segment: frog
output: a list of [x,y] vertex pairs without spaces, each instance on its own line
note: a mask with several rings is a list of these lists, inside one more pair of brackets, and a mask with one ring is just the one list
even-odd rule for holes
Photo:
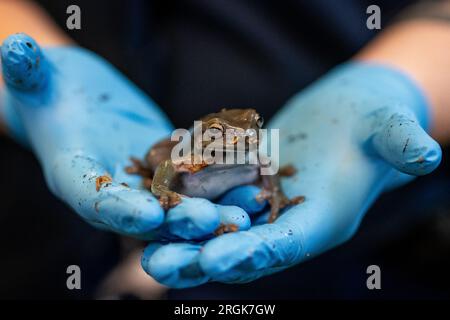
[[[143,179],[143,185],[156,197],[164,210],[172,208],[181,203],[183,197],[199,197],[211,200],[216,199],[232,188],[239,186],[253,184],[261,187],[261,191],[256,195],[256,200],[261,203],[267,200],[270,206],[269,224],[273,222],[279,217],[281,209],[291,205],[299,204],[305,200],[305,196],[297,196],[290,199],[285,195],[280,182],[280,177],[295,175],[296,169],[290,165],[280,168],[277,174],[269,175],[262,175],[260,171],[262,164],[259,160],[255,163],[234,164],[216,163],[209,161],[192,161],[196,155],[190,154],[180,161],[171,159],[172,150],[179,142],[169,137],[153,145],[142,160],[135,157],[130,158],[132,164],[126,168],[126,173],[140,175]],[[224,137],[222,152],[230,152],[241,139],[245,139],[245,156],[247,157],[250,150],[257,150],[259,143],[259,131],[263,126],[264,120],[254,108],[236,109],[229,109],[223,108],[219,111],[200,118],[202,134],[207,130]],[[220,233],[236,231],[233,226],[223,226]],[[200,147],[203,151],[210,142],[204,141]],[[252,135],[247,135],[248,132],[257,133]],[[189,142],[194,143],[194,136]]]

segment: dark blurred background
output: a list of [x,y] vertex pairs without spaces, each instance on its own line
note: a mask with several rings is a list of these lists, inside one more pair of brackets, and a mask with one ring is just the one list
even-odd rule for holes
[[[414,1],[361,1],[353,0],[279,1],[259,0],[107,1],[43,0],[39,2],[64,30],[67,17],[66,9],[69,4],[79,4],[82,14],[82,30],[67,31],[74,40],[106,58],[135,82],[155,100],[178,127],[187,127],[195,118],[223,107],[255,107],[268,119],[294,94],[337,64],[350,58],[377,33],[366,28],[366,8],[371,4],[379,5],[382,12],[382,27],[392,22],[397,13]],[[450,294],[450,249],[450,181],[446,149],[442,166],[433,174],[419,179],[405,187],[383,196],[368,213],[359,231],[351,241],[313,260],[281,273],[244,285],[209,284],[193,289],[169,291],[169,298],[189,299],[202,298],[448,298]],[[0,141],[0,189],[2,201],[0,219],[0,298],[91,298],[98,281],[118,262],[119,250],[117,236],[92,229],[52,196],[47,189],[38,165],[32,154],[3,137]],[[66,267],[71,264],[80,265],[83,275],[83,290],[66,290]],[[366,287],[366,267],[372,264],[380,265],[382,273],[382,291],[369,291]]]

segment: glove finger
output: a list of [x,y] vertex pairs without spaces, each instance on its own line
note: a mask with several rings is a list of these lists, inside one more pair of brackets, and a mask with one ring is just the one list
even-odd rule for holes
[[430,137],[420,125],[415,117],[404,114],[396,113],[391,116],[386,122],[380,131],[374,136],[373,143],[375,149],[380,156],[395,168],[404,173],[412,175],[424,175],[433,171],[440,163],[442,154],[441,149],[438,143]]
[[46,82],[47,78],[48,67],[45,62],[44,57],[38,44],[30,37],[22,33],[18,33],[10,36],[5,39],[0,49],[1,53],[2,68],[3,78],[7,85],[20,91],[35,91],[42,87]]
[[181,239],[188,240],[200,240],[213,237],[218,234],[240,230],[248,230],[251,225],[250,216],[242,209],[235,206],[222,206],[214,204],[205,199],[199,198],[184,198],[181,203],[167,212],[166,218],[164,223],[156,233],[152,233],[144,239],[160,239],[177,240]]
[[[6,85],[10,88],[9,93],[16,93],[36,91],[43,86],[46,82],[48,74],[47,65],[43,62],[44,58],[40,48],[34,40],[21,32],[10,36],[4,40],[0,49],[0,55],[2,75]],[[19,115],[17,111],[13,106],[10,95],[5,91],[1,92],[4,106],[0,107],[0,111],[2,119],[6,124],[8,128],[8,132],[19,142],[25,147],[29,147],[29,142]]]
[[235,206],[223,206],[217,205],[218,211],[219,209],[221,227],[222,225],[226,228],[231,228],[228,232],[234,231],[238,231],[236,230],[243,231],[248,230],[251,226],[251,221],[249,215],[242,208]]
[[70,152],[57,158],[53,166],[47,167],[45,172],[49,186],[54,193],[67,203],[86,220],[96,225],[102,225],[109,230],[128,235],[136,236],[150,231],[161,225],[164,219],[164,212],[159,203],[148,191],[133,189],[113,180],[106,169],[95,158],[82,154],[74,154]]
[[267,204],[267,200],[258,200],[257,196],[261,191],[259,187],[252,185],[246,185],[244,186],[236,187],[225,194],[218,202],[223,205],[228,205],[237,206],[245,210],[250,215],[257,213],[264,209]]
[[209,279],[202,271],[198,263],[199,253],[201,249],[201,245],[185,243],[173,243],[165,245],[157,244],[152,244],[145,249],[141,260],[141,264],[144,270],[157,281],[172,288],[183,288],[197,286],[201,284],[206,283]]
[[168,210],[162,231],[165,237],[169,239],[175,237],[188,240],[203,238],[208,235],[212,235],[215,230],[220,226],[220,216],[219,211],[216,205],[205,199],[201,198],[193,198],[183,197],[181,203],[174,207]]

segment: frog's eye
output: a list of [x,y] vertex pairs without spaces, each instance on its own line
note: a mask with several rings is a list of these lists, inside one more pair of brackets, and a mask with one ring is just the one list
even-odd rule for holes
[[256,118],[256,123],[259,128],[261,128],[263,126],[264,122],[264,121],[263,117],[259,116]]
[[217,123],[214,123],[209,126],[209,130],[211,130],[211,133],[215,134],[222,133],[224,130],[223,126],[221,124]]

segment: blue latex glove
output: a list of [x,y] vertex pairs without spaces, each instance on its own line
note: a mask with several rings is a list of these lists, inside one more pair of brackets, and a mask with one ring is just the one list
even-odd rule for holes
[[[191,239],[211,236],[220,223],[232,220],[243,230],[250,228],[250,219],[242,209],[234,206],[221,207],[203,199],[187,198],[178,206],[168,211],[166,216],[156,199],[147,191],[140,189],[140,177],[126,174],[123,167],[130,165],[129,156],[142,158],[153,144],[171,133],[173,127],[157,106],[136,87],[103,59],[88,51],[78,47],[58,47],[41,49],[33,39],[23,34],[16,34],[6,39],[1,48],[2,70],[7,87],[0,94],[0,112],[13,137],[32,148],[43,168],[46,180],[51,191],[76,211],[83,218],[96,227],[146,239],[158,238]],[[112,178],[112,182],[103,184],[97,191],[96,179],[106,174]]]
[[[153,244],[146,249],[142,262],[143,268],[158,281],[173,287],[184,287],[197,285],[208,281],[235,282],[247,282],[292,266],[315,256],[349,239],[356,231],[365,213],[381,192],[411,179],[411,175],[422,175],[432,172],[441,161],[441,148],[426,132],[430,121],[426,102],[416,86],[405,75],[383,66],[358,63],[350,63],[338,67],[320,80],[294,97],[284,106],[270,123],[268,127],[280,129],[280,164],[293,164],[298,170],[296,176],[282,180],[287,196],[305,195],[306,201],[285,211],[273,224],[267,224],[267,214],[260,216],[249,231],[227,234],[201,244]],[[236,201],[232,199],[235,194],[245,192],[250,200],[258,191],[253,187],[238,188],[226,196],[223,202]],[[251,201],[244,206],[252,207]]]

